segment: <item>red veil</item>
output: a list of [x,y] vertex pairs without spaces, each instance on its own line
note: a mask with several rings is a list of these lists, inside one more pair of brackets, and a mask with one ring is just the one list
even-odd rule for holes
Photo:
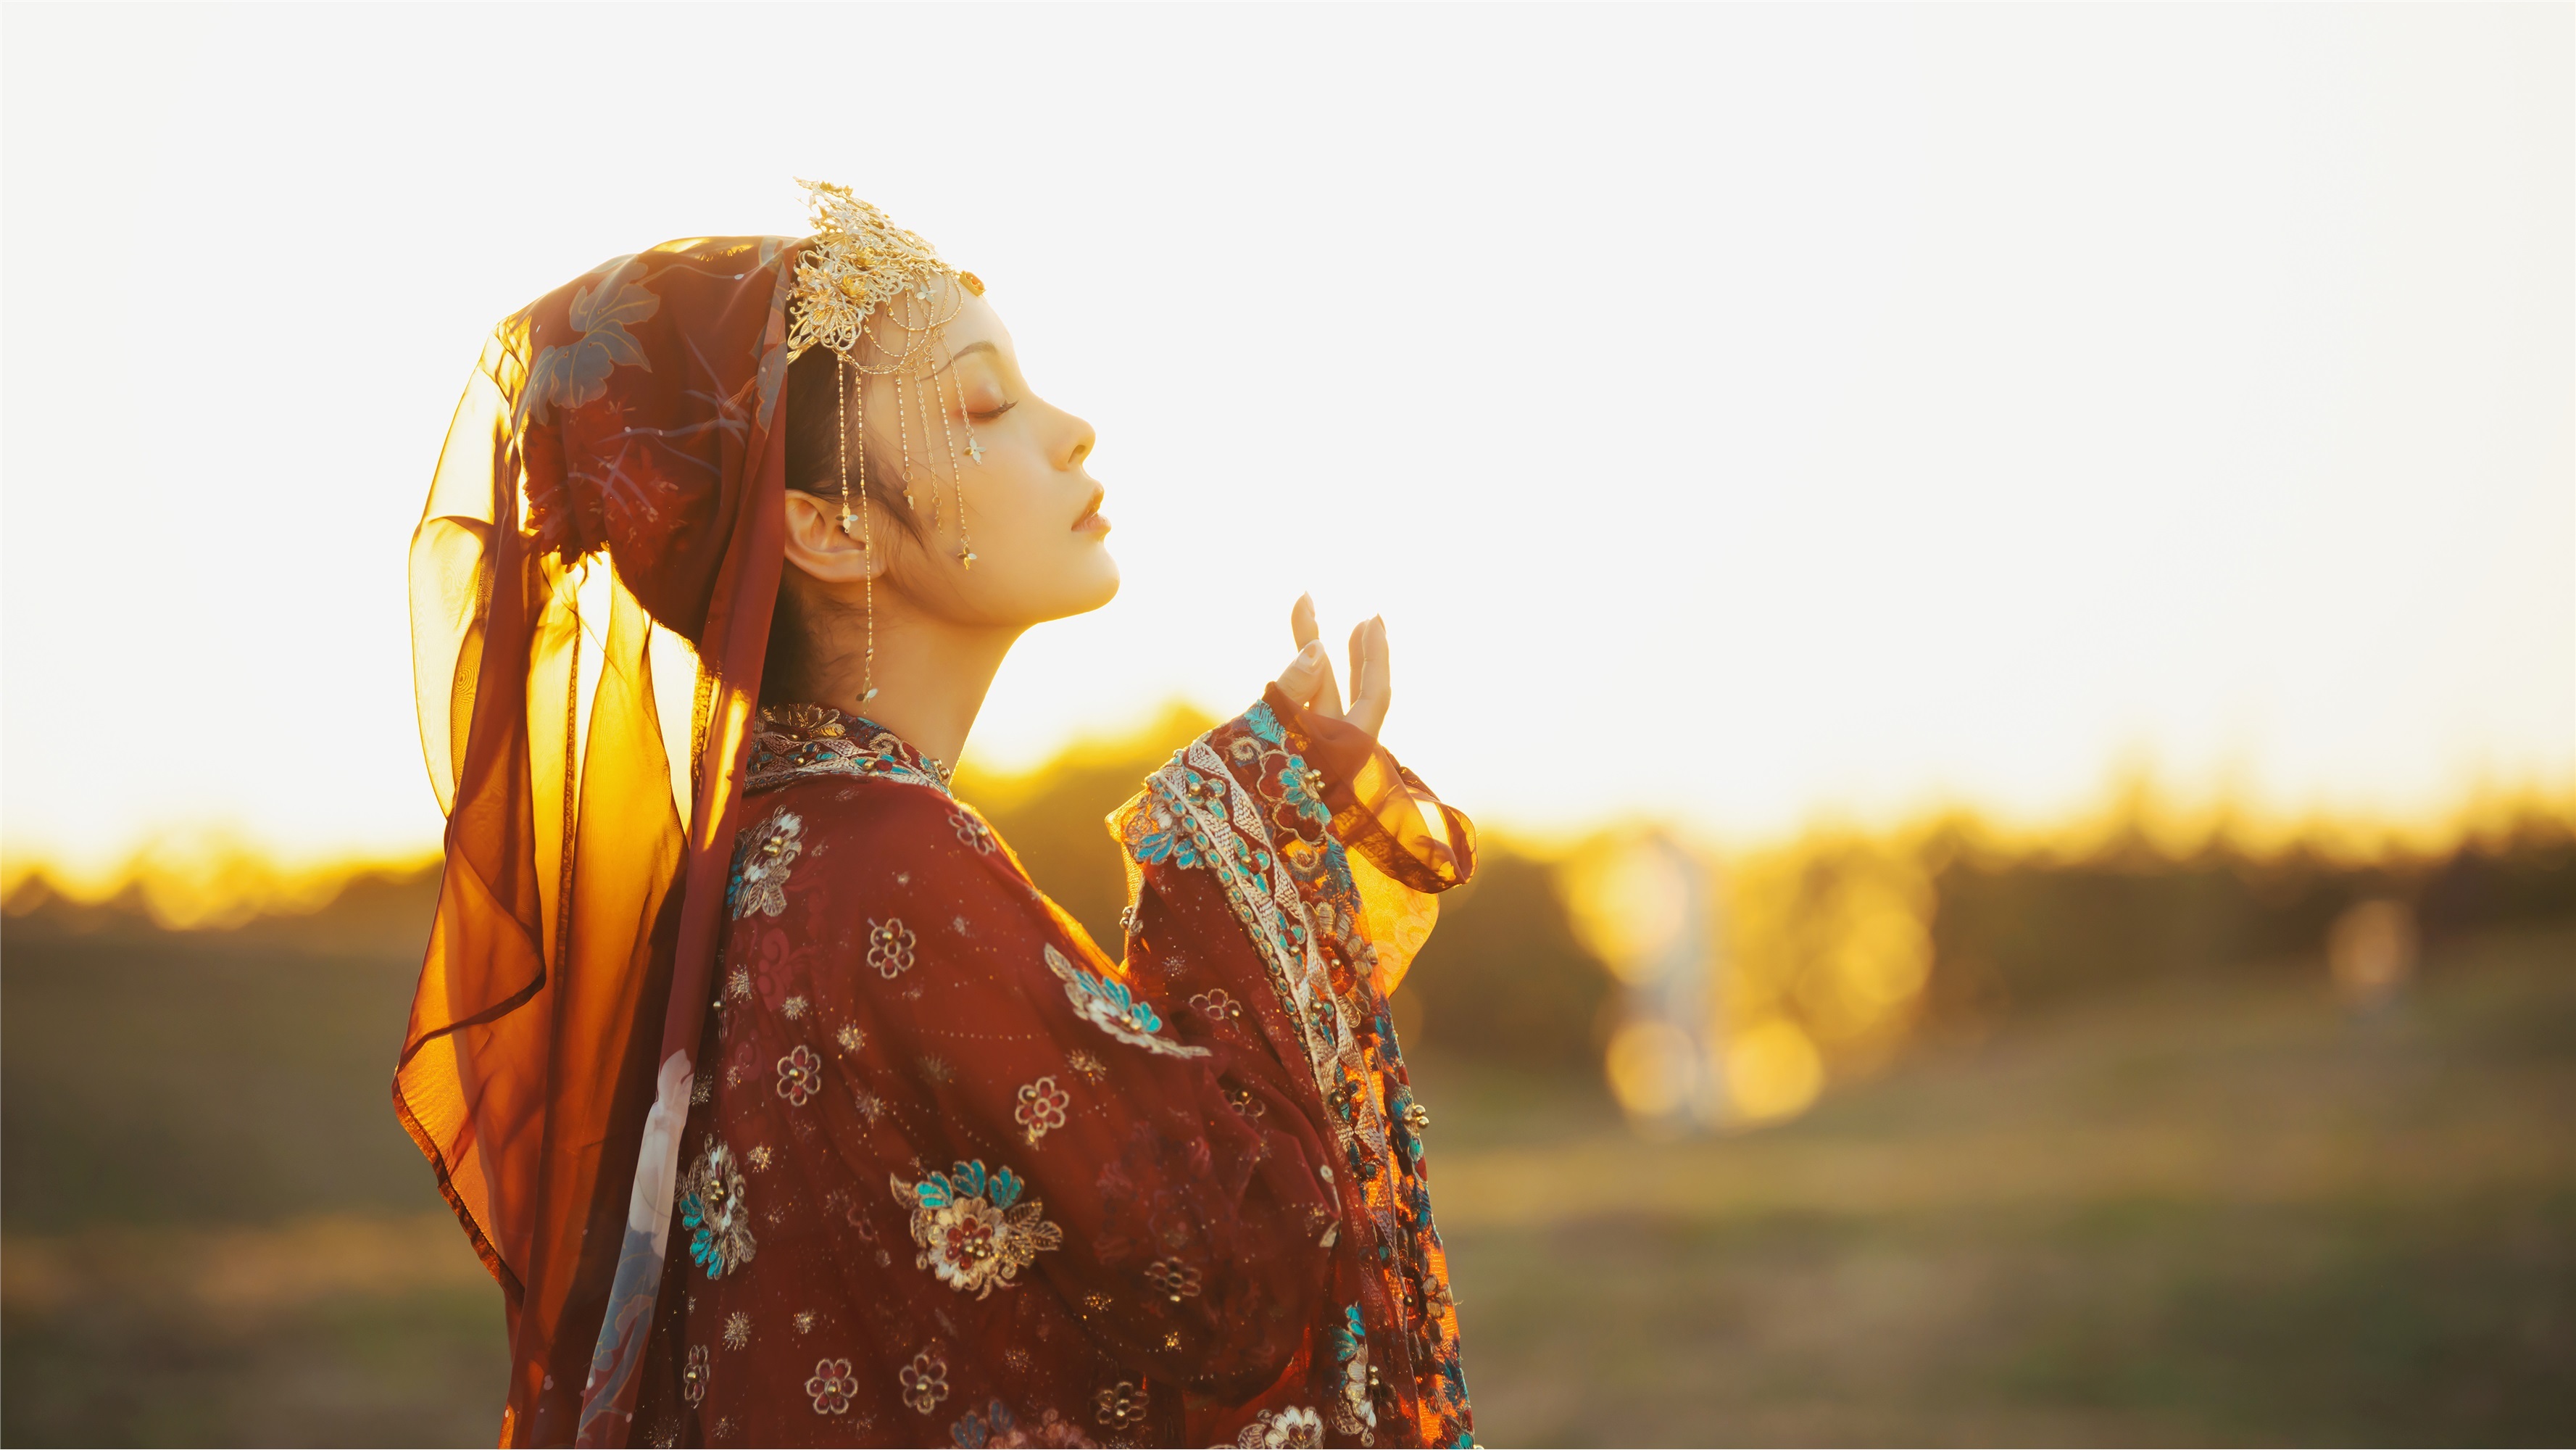
[[688,1057],[699,1042],[782,548],[783,441],[774,426],[787,362],[787,298],[800,243],[778,238],[698,238],[611,260],[500,323],[457,410],[409,556],[416,686],[426,759],[447,823],[441,899],[392,1089],[397,1110],[506,1297],[513,1364],[502,1443],[623,1442],[630,1392],[613,1346],[642,1328],[602,1323],[622,1258],[658,1257],[671,1197],[649,1161],[637,1172],[649,1120],[686,1108]]

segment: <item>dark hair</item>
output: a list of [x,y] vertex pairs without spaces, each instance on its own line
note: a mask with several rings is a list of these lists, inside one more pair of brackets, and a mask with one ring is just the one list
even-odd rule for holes
[[[789,365],[782,400],[787,487],[838,503],[840,487],[840,400],[833,373],[840,360],[828,348],[814,347]],[[763,669],[761,696],[765,705],[808,698],[818,661],[814,648],[816,611],[840,608],[816,594],[804,576],[791,565],[783,569]],[[878,428],[869,426],[864,473],[850,478],[854,499],[863,489],[878,528],[891,526],[918,539],[921,523],[905,502],[890,438],[878,447]],[[861,385],[855,373],[848,381],[853,391]]]

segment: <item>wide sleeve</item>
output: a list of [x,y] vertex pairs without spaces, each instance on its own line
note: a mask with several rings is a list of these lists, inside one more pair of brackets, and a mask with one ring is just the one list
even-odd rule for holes
[[[1329,1273],[1331,1147],[1294,1103],[1298,1085],[1274,1052],[1186,1005],[1158,1000],[1037,891],[978,815],[925,787],[873,784],[785,794],[808,848],[792,893],[816,915],[771,924],[748,912],[737,995],[762,998],[810,981],[814,1001],[765,1003],[760,1019],[798,1023],[800,1040],[831,1043],[811,1064],[817,1084],[836,1072],[850,1080],[818,1121],[856,1194],[876,1194],[875,1211],[844,1220],[882,1219],[891,1250],[911,1255],[937,1315],[964,1326],[1001,1292],[1041,1282],[1055,1292],[1106,1356],[1202,1394],[1248,1394],[1273,1381],[1301,1346]],[[740,1052],[743,1068],[767,1071],[767,1043]],[[820,972],[785,960],[810,951],[838,965]],[[798,1070],[790,1053],[777,1071],[787,1093]]]

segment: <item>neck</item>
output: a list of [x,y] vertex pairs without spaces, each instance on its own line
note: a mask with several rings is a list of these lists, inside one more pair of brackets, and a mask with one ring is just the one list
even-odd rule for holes
[[953,768],[957,763],[996,673],[1021,632],[1017,627],[959,624],[888,605],[891,590],[880,588],[877,598],[874,671],[875,699],[862,700],[868,689],[863,620],[852,620],[836,631],[835,648],[817,652],[831,663],[814,681],[816,702],[868,719],[894,732],[911,746]]

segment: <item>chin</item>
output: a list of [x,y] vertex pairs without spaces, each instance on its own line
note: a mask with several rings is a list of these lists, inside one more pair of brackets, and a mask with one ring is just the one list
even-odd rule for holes
[[1117,596],[1122,582],[1120,572],[1113,558],[1103,549],[1099,555],[1094,579],[1084,601],[1076,612],[1087,613],[1105,606]]

